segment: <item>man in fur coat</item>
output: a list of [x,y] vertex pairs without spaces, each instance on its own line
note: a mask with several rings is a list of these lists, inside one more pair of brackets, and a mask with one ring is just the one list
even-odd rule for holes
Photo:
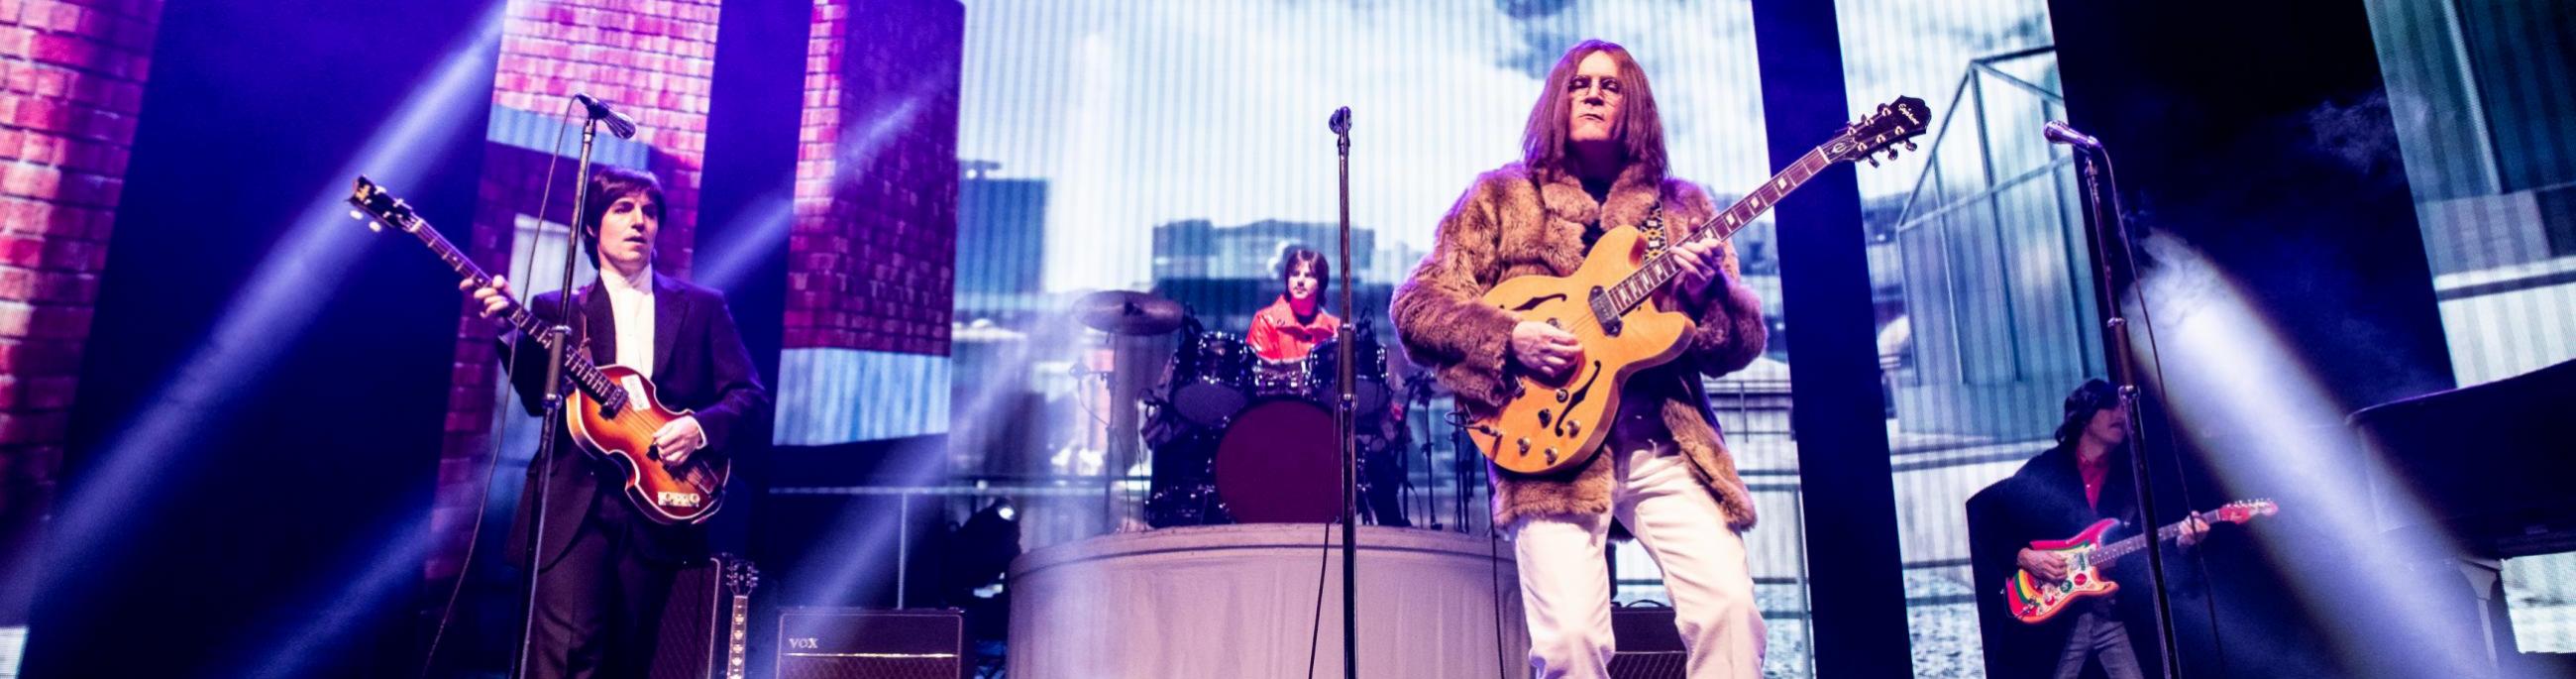
[[[1665,249],[1682,269],[1656,304],[1686,312],[1698,322],[1680,358],[1630,379],[1601,452],[1569,473],[1527,477],[1492,466],[1494,522],[1512,535],[1532,644],[1529,660],[1537,677],[1603,677],[1614,649],[1609,614],[1610,581],[1603,555],[1610,522],[1614,518],[1646,547],[1664,572],[1693,678],[1760,676],[1765,637],[1740,533],[1755,524],[1754,506],[1700,393],[1699,377],[1741,370],[1761,352],[1766,337],[1758,299],[1738,280],[1733,249],[1723,242],[1700,239]],[[1465,403],[1492,408],[1507,399],[1516,373],[1560,374],[1580,359],[1573,335],[1484,304],[1480,297],[1502,280],[1531,275],[1564,276],[1579,268],[1592,242],[1606,230],[1663,223],[1671,242],[1716,212],[1710,196],[1694,184],[1668,176],[1661,121],[1643,70],[1621,45],[1594,40],[1575,45],[1553,66],[1525,129],[1523,160],[1481,175],[1440,223],[1435,247],[1395,294],[1391,315],[1411,359],[1428,367]]]

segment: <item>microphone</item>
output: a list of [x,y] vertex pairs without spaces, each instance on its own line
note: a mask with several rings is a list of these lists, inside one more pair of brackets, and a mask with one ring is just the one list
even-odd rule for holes
[[2052,120],[2046,123],[2043,128],[2044,137],[2052,143],[2068,145],[2081,149],[2100,152],[2101,146],[2098,140],[2092,136],[2081,133],[2064,122]]
[[621,139],[632,139],[637,131],[637,126],[634,121],[612,110],[604,103],[586,94],[576,93],[572,97],[586,108],[589,118],[606,122],[612,134]]
[[1338,109],[1331,115],[1328,124],[1331,130],[1338,135],[1347,135],[1350,128],[1351,109],[1346,106]]

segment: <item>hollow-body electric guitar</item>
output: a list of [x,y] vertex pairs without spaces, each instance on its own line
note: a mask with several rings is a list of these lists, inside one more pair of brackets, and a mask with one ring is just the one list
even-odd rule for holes
[[[1516,382],[1515,394],[1497,408],[1469,407],[1469,436],[1495,465],[1513,472],[1542,475],[1574,468],[1589,460],[1603,442],[1625,379],[1679,357],[1695,324],[1685,313],[1663,309],[1655,294],[1678,274],[1678,267],[1659,255],[1665,247],[1661,228],[1649,233],[1623,224],[1601,235],[1578,270],[1567,276],[1523,276],[1501,282],[1481,297],[1483,301],[1526,321],[1545,322],[1575,336],[1581,346],[1577,363],[1561,375],[1549,376],[1511,367],[1506,374]],[[1832,140],[1813,149],[1739,201],[1679,237],[1675,244],[1698,238],[1726,238],[1771,208],[1777,201],[1831,165],[1864,159],[1904,142],[1925,132],[1930,112],[1921,99],[1902,96],[1848,126]]]
[[[2104,544],[2103,534],[2120,523],[2116,519],[2104,518],[2068,539],[2033,541],[2029,549],[2059,553],[2066,558],[2066,578],[2052,582],[2022,569],[2016,570],[2004,589],[2010,614],[2025,623],[2036,624],[2047,621],[2079,599],[2109,595],[2119,589],[2117,583],[2101,576],[2099,570],[2113,560],[2152,544],[2144,533]],[[2235,501],[2195,516],[2209,523],[2244,523],[2257,516],[2277,514],[2279,506],[2269,499]],[[2155,543],[2178,538],[2187,519],[2163,526],[2156,533]]]
[[[704,450],[678,465],[668,464],[653,444],[653,436],[663,425],[692,413],[670,409],[658,401],[653,384],[634,369],[619,365],[597,366],[582,347],[564,350],[564,374],[576,387],[564,410],[568,432],[586,453],[609,460],[626,472],[623,487],[628,498],[649,519],[667,525],[696,524],[712,516],[719,506],[730,467],[728,458]],[[357,178],[347,202],[359,209],[351,215],[379,230],[388,225],[417,237],[455,272],[478,285],[489,285],[492,278],[428,224],[409,205],[362,176]],[[510,326],[544,344],[556,341],[546,325],[524,306],[516,303],[504,319]]]

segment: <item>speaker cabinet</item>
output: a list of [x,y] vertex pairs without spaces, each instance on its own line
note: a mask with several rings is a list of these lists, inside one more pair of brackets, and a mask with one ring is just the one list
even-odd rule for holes
[[1616,650],[1608,669],[1613,679],[1684,679],[1687,666],[1687,655],[1677,628],[1673,608],[1653,605],[1632,605],[1613,608],[1612,621]]
[[953,610],[878,610],[832,607],[799,607],[785,609],[780,615],[777,657],[778,679],[965,679],[974,665],[966,649],[962,614]]

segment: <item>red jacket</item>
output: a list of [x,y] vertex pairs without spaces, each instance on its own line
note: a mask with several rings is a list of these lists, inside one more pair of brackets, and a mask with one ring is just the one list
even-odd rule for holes
[[1338,318],[1318,308],[1312,323],[1300,323],[1284,294],[1253,317],[1246,339],[1258,356],[1273,361],[1287,361],[1305,358],[1317,344],[1334,336],[1340,324]]

